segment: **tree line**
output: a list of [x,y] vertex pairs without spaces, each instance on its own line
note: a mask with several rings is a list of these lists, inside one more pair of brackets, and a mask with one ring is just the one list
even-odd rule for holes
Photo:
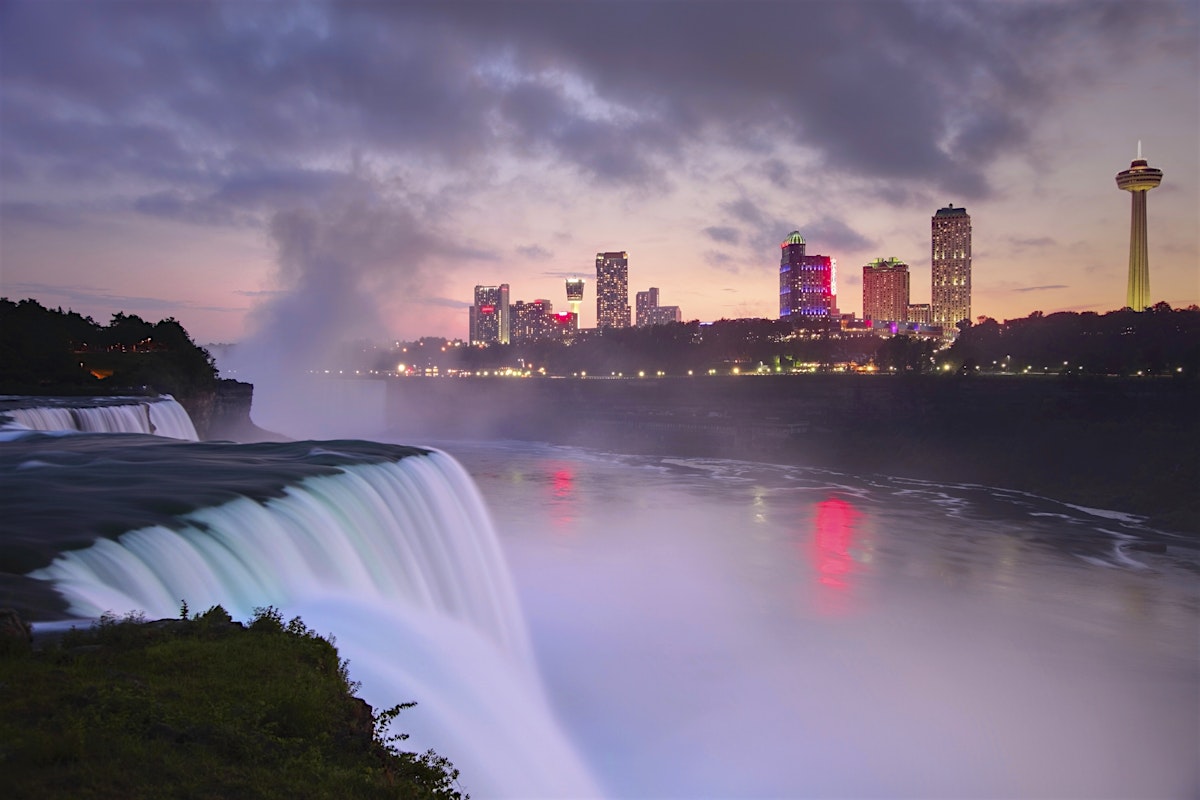
[[115,313],[108,325],[100,325],[91,318],[60,308],[50,310],[31,298],[14,302],[0,297],[0,392],[16,394],[101,394],[148,389],[181,397],[212,389],[217,381],[217,367],[208,351],[196,345],[181,324],[171,317],[152,324],[135,315]]

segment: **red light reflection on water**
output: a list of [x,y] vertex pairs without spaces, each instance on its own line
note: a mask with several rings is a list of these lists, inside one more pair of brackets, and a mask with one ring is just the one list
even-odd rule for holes
[[812,563],[816,570],[819,587],[818,606],[823,613],[843,613],[849,610],[849,594],[851,586],[851,577],[858,566],[850,552],[855,545],[856,529],[862,514],[848,501],[839,497],[831,497],[817,504],[811,550]]
[[569,530],[576,521],[578,509],[577,504],[578,500],[575,489],[575,475],[568,466],[557,464],[547,464],[547,473],[550,477],[550,499],[548,504],[551,524],[557,530]]

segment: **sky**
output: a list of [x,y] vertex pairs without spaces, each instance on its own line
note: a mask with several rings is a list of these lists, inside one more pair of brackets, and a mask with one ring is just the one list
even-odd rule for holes
[[235,342],[261,334],[312,340],[466,338],[474,285],[510,284],[512,300],[548,299],[563,311],[567,276],[588,279],[580,325],[595,325],[594,262],[597,251],[628,251],[630,294],[655,286],[686,320],[778,316],[778,243],[798,229],[813,252],[837,259],[839,308],[861,313],[861,267],[875,257],[897,257],[911,265],[912,303],[930,300],[930,217],[948,203],[966,208],[973,222],[973,315],[1009,319],[1040,311],[1107,311],[1124,306],[1131,202],[1113,180],[1138,151],[1166,175],[1149,197],[1150,296],[1179,308],[1200,301],[1200,3],[1166,1],[956,2],[883,0],[736,2],[131,2],[112,0],[0,0],[0,295],[78,311],[103,324],[116,312],[179,320],[199,343]]

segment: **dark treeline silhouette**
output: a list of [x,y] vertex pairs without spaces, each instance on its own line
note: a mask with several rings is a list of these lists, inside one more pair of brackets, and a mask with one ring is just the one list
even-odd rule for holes
[[837,364],[873,364],[882,372],[971,374],[984,372],[1128,375],[1171,374],[1195,376],[1200,367],[1200,307],[1173,310],[1166,302],[1140,313],[1127,309],[1104,314],[1064,312],[1045,315],[1037,311],[1027,317],[1002,322],[983,317],[976,325],[965,324],[955,344],[945,349],[938,340],[902,334],[886,338],[863,332],[844,333],[837,327],[795,329],[789,321],[765,319],[720,320],[709,325],[692,322],[647,327],[580,332],[573,342],[543,341],[481,347],[450,347],[447,340],[430,337],[404,344],[402,350],[376,354],[373,362],[352,365],[387,372],[401,363],[421,369],[480,371],[531,365],[552,375],[666,374],[672,377],[692,373],[744,371],[788,372],[800,366],[822,370]]
[[195,344],[181,324],[171,317],[152,324],[134,315],[115,313],[107,327],[75,312],[46,308],[30,298],[16,302],[0,297],[0,392],[14,394],[103,394],[150,390],[186,397],[213,390],[218,372],[209,353]]
[[1200,308],[1194,305],[1181,309],[1173,309],[1165,302],[1141,312],[1135,312],[1128,308],[1103,314],[1062,312],[1048,315],[1036,312],[1024,318],[1000,322],[985,317],[976,324],[965,326],[954,345],[938,357],[938,363],[952,371],[1013,372],[1122,375],[1180,374],[1194,377],[1200,367]]

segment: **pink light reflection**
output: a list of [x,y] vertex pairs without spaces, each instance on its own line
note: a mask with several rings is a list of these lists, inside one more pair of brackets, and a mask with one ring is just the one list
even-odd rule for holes
[[817,574],[818,588],[818,607],[825,614],[839,614],[849,611],[850,603],[851,577],[858,567],[850,551],[855,544],[856,529],[861,515],[849,501],[839,497],[830,497],[816,505],[816,512],[813,538],[811,544],[811,558]]
[[557,531],[568,531],[575,524],[578,514],[578,500],[574,486],[575,476],[568,465],[549,463],[547,467],[547,473],[550,478],[550,498],[549,503],[551,524]]

